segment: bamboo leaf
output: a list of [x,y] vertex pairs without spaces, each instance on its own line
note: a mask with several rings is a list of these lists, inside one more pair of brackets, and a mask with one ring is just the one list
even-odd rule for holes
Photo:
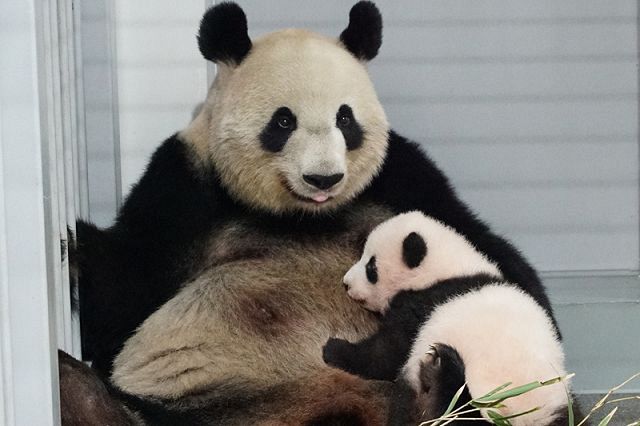
[[540,409],[542,407],[534,407],[534,408],[518,413],[503,417],[505,419],[510,419],[526,415],[536,411]]
[[567,405],[568,412],[568,426],[575,426],[575,421],[574,417],[573,404],[571,396],[567,389],[567,398],[568,406]]
[[512,388],[505,391],[499,392],[489,397],[482,397],[474,400],[477,402],[482,403],[489,403],[498,400],[502,400],[514,397],[531,391],[544,385],[540,381],[536,381],[530,383]]
[[458,389],[447,408],[442,416],[443,417],[447,416],[452,411],[456,404],[459,399],[459,398],[467,385],[465,383]]
[[504,406],[505,405],[501,403],[505,400],[501,399],[499,400],[487,402],[480,402],[477,400],[473,400],[469,403],[474,407],[479,409],[486,408],[503,408]]
[[489,416],[493,423],[499,426],[511,426],[511,424],[507,419],[497,412],[492,410],[487,410],[487,415]]
[[618,409],[618,407],[615,407],[607,416],[602,419],[598,425],[599,426],[607,426],[611,420],[613,416],[614,416]]
[[564,382],[574,377],[576,373],[571,373],[564,376],[560,376],[541,382],[542,385],[545,386],[551,385],[560,382]]
[[512,384],[512,382],[508,382],[504,384],[500,386],[499,386],[481,397],[480,398],[488,397],[506,388]]

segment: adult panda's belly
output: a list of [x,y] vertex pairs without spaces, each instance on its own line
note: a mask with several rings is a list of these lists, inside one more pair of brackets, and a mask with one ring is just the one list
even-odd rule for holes
[[[344,232],[303,241],[291,241],[261,234],[247,224],[234,224],[227,228],[227,236],[212,239],[209,266],[175,296],[147,319],[126,343],[114,363],[112,380],[118,387],[133,394],[169,398],[174,398],[214,386],[229,384],[262,388],[302,377],[324,365],[321,348],[329,337],[336,336],[353,341],[373,333],[377,325],[375,317],[347,297],[342,286],[342,277],[359,256],[358,241],[378,223],[390,216],[389,212],[374,206],[360,206],[352,214],[352,225]],[[236,256],[229,244],[230,234],[239,244]]]

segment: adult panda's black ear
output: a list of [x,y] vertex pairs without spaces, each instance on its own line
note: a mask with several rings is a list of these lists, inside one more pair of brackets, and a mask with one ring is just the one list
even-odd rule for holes
[[215,62],[222,62],[232,65],[238,65],[250,51],[252,44],[248,34],[247,20],[244,12],[240,6],[231,2],[223,2],[208,9],[201,20],[199,32],[197,38],[200,51],[206,59]]
[[418,267],[426,255],[427,253],[427,245],[423,238],[415,232],[411,232],[403,241],[403,249],[402,254],[404,263],[411,269]]
[[374,58],[377,54],[382,43],[382,17],[378,9],[375,4],[369,1],[360,1],[353,6],[349,14],[349,23],[347,27],[340,35],[340,40],[349,51],[359,59],[368,61]]

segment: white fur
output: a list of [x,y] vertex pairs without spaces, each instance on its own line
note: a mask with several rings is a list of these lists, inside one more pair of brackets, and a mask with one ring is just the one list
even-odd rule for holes
[[[387,311],[389,301],[401,290],[426,288],[441,280],[484,273],[498,277],[502,276],[496,265],[487,259],[485,255],[477,251],[473,245],[454,230],[440,222],[419,212],[410,212],[395,216],[379,225],[371,232],[365,245],[362,257],[345,275],[344,282],[349,285],[349,296],[364,303],[365,308],[381,312]],[[418,233],[427,244],[427,255],[418,267],[411,269],[403,261],[402,252],[403,240],[412,232]],[[367,280],[365,267],[372,256],[376,256],[379,280],[376,284],[372,284]]]
[[[419,369],[426,353],[434,343],[448,344],[458,351],[466,367],[465,376],[471,396],[477,398],[505,383],[511,382],[514,387],[538,380],[542,381],[566,375],[563,350],[557,338],[553,324],[543,309],[528,295],[521,290],[505,284],[493,284],[455,298],[436,308],[426,323],[422,326],[414,343],[410,357],[404,368],[405,376],[415,388],[419,389]],[[505,401],[505,408],[499,409],[505,416],[538,407],[542,408],[534,413],[510,420],[514,426],[544,425],[551,419],[554,411],[567,405],[567,396],[563,383],[557,383]]]

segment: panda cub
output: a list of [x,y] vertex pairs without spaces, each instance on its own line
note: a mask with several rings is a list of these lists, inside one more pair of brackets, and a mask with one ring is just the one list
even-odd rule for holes
[[[443,414],[456,391],[466,382],[467,386],[459,403],[481,396],[507,382],[512,382],[514,386],[565,375],[564,353],[551,319],[542,307],[519,286],[505,282],[497,266],[453,229],[419,212],[411,212],[396,216],[377,226],[368,237],[361,259],[344,275],[344,286],[349,296],[367,309],[383,315],[381,326],[377,333],[356,344],[339,339],[330,339],[323,349],[323,358],[328,364],[369,379],[397,380],[397,390],[391,409],[391,424],[401,424],[435,418]],[[501,415],[511,415],[539,407],[537,411],[511,420],[513,425],[567,425],[567,394],[563,384],[559,383],[535,390],[504,402],[505,407],[500,409]]]

